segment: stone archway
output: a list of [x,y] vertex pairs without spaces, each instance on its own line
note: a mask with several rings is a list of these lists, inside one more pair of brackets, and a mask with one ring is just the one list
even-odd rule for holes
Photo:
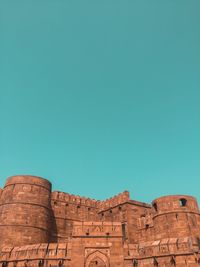
[[87,257],[85,267],[109,267],[109,263],[108,259],[106,255],[98,251],[96,251],[92,253]]

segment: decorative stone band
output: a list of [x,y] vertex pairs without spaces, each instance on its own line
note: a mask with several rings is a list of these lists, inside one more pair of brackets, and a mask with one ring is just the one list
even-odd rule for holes
[[72,236],[75,237],[88,237],[86,238],[95,237],[117,237],[121,238],[122,236],[122,232],[121,223],[115,222],[75,222],[73,225],[73,229]]
[[174,255],[193,254],[199,252],[199,247],[198,240],[194,238],[190,237],[186,237],[184,238],[168,238],[155,241],[143,242],[142,242],[137,245],[133,244],[129,244],[127,248],[125,249],[129,252],[127,252],[127,257],[128,255],[131,257],[139,259],[150,258],[159,256]]
[[51,208],[45,205],[39,204],[40,203],[26,202],[20,201],[16,201],[14,202],[5,202],[0,204],[0,206],[4,206],[9,204],[10,205],[18,205],[16,204],[24,205],[28,205],[41,207],[46,209],[50,211],[51,211]]
[[181,210],[169,211],[156,214],[153,215],[155,216],[152,216],[153,219],[157,217],[169,214],[174,214],[187,213],[194,214],[199,216],[200,214],[200,212],[193,211],[188,209],[184,209],[186,210]]
[[3,247],[0,252],[0,262],[5,261],[14,261],[33,260],[58,259],[56,260],[63,259],[68,259],[70,256],[71,243],[42,243],[40,244],[30,245],[26,246],[16,247]]

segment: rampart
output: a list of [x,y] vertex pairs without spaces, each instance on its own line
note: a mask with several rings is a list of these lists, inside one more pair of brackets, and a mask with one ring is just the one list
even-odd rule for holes
[[39,177],[27,175],[19,175],[8,178],[3,189],[0,190],[0,267],[89,267],[163,267],[176,266],[181,267],[188,266],[193,267],[200,266],[200,214],[197,200],[191,196],[179,195],[165,196],[156,199],[150,204],[132,200],[127,190],[105,201],[101,201],[57,191],[51,192],[51,183],[47,180]]

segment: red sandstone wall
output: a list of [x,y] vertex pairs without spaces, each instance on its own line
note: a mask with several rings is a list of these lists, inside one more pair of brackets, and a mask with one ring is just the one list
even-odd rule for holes
[[98,201],[92,199],[76,196],[61,192],[53,192],[51,195],[51,204],[53,215],[53,219],[56,221],[52,230],[52,241],[56,241],[63,242],[67,241],[72,234],[73,222],[86,221],[93,221],[97,220],[97,214],[98,208],[97,210]]
[[[150,213],[151,209],[151,205],[150,205],[136,201],[130,200],[129,193],[126,191],[106,201],[99,205],[100,209],[99,214],[99,220],[103,221],[114,222],[121,222],[123,230],[123,240],[131,243],[135,243],[139,241],[140,236],[140,228],[138,224],[138,218],[145,216]],[[145,236],[144,240],[146,240],[148,236],[152,236],[150,231],[148,235],[145,224]],[[152,227],[152,222],[147,221],[149,228]]]

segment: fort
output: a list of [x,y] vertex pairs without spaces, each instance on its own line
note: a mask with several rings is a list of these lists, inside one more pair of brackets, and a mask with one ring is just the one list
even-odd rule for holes
[[21,175],[8,178],[3,189],[0,189],[0,267],[7,267],[168,267],[172,266],[183,267],[189,267],[200,266],[200,214],[197,201],[193,196],[178,195],[164,196],[156,199],[150,204],[140,202],[131,199],[127,191],[104,201],[100,201],[57,191],[52,192],[51,183],[47,180],[39,177],[26,175]]

